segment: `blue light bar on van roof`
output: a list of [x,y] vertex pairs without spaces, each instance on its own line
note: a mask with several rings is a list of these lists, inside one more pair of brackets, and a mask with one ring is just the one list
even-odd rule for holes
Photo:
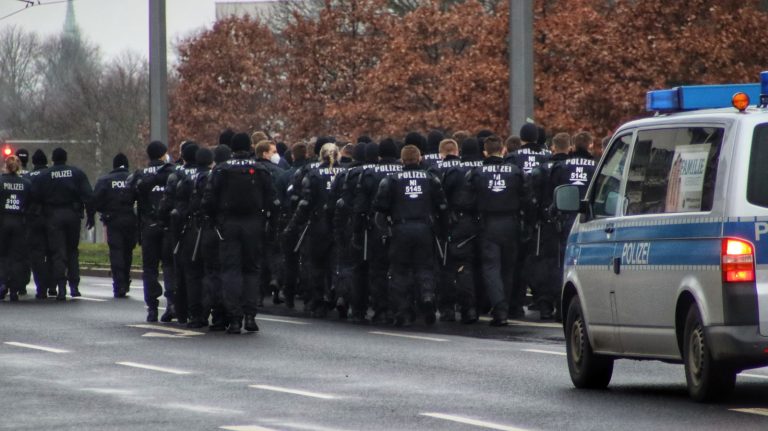
[[681,86],[670,89],[649,91],[646,96],[646,111],[662,112],[732,107],[732,96],[738,92],[745,92],[751,100],[756,101],[760,100],[761,86],[765,85],[768,90],[768,75],[764,79],[761,73],[761,83],[714,85]]

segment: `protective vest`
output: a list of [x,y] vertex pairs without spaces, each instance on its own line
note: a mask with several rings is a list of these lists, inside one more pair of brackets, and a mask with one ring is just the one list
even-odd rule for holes
[[389,180],[392,194],[392,201],[391,216],[394,222],[421,221],[428,222],[433,209],[432,194],[432,181],[435,181],[431,174],[423,170],[409,170],[392,174]]
[[472,174],[477,177],[472,180],[475,187],[478,210],[483,213],[515,213],[519,211],[520,205],[520,198],[524,185],[521,171],[516,166],[507,164],[485,164],[480,167],[473,169]]
[[4,214],[11,214],[20,215],[25,213],[28,205],[31,183],[26,179],[19,176],[7,174],[3,174],[0,178],[0,205],[2,205],[0,211]]
[[519,148],[515,153],[515,162],[520,170],[526,175],[530,174],[532,170],[549,159],[551,155],[550,151],[544,148],[540,149],[536,149],[527,147]]
[[269,172],[252,159],[231,159],[223,164],[220,169],[221,183],[219,188],[220,196],[218,200],[220,213],[235,215],[249,215],[259,213],[265,209],[264,182],[268,181],[271,187],[271,180]]

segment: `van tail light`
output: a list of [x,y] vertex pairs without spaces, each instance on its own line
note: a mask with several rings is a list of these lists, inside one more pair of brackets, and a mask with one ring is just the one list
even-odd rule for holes
[[752,244],[743,240],[731,238],[726,238],[722,240],[722,250],[721,254],[722,260],[722,265],[721,265],[723,281],[727,283],[755,282],[754,248]]

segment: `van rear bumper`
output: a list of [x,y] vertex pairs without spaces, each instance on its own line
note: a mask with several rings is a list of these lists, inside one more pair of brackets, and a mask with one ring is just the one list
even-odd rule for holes
[[768,365],[768,337],[760,335],[759,325],[745,325],[743,326],[711,326],[705,328],[705,332],[713,359],[719,362],[724,362],[739,368],[754,368]]

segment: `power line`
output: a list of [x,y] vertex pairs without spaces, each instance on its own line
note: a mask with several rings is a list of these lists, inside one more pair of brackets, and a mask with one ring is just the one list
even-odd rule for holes
[[15,15],[28,9],[35,6],[43,6],[69,2],[70,1],[76,1],[74,0],[60,0],[43,3],[39,0],[35,4],[34,0],[17,0],[25,3],[25,6],[22,8],[6,15],[0,17],[0,21]]

